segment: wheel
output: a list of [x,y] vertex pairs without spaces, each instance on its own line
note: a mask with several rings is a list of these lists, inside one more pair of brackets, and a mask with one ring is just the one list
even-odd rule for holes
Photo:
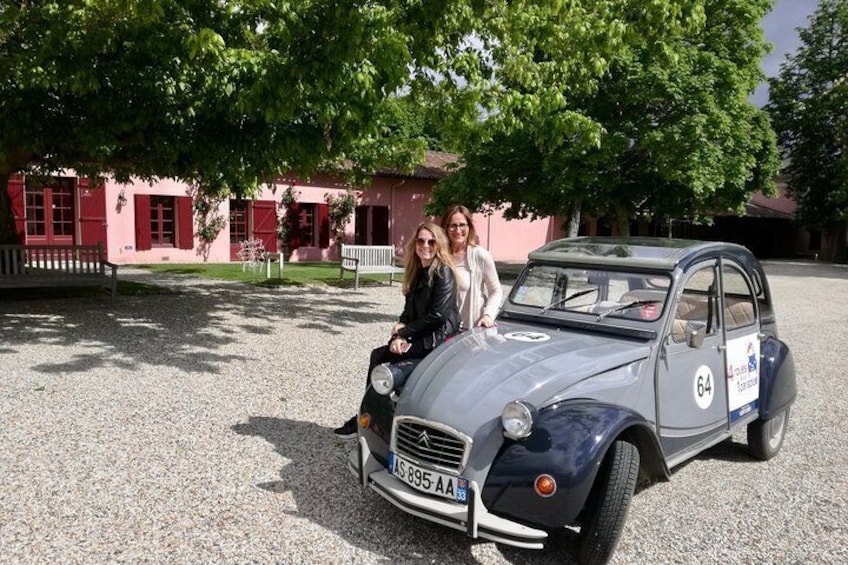
[[613,443],[605,458],[589,497],[580,532],[579,562],[583,565],[604,564],[612,557],[623,530],[630,503],[637,483],[640,461],[638,449],[633,444],[619,440]]
[[754,457],[764,461],[772,458],[777,455],[781,448],[785,437],[787,425],[789,420],[789,408],[787,408],[766,421],[759,419],[751,423],[747,427],[747,439],[749,451]]

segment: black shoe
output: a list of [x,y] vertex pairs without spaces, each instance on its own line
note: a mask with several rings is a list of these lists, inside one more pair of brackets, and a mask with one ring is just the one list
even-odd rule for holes
[[353,439],[357,437],[357,417],[352,417],[347,421],[340,427],[335,429],[333,432],[336,437],[342,439]]

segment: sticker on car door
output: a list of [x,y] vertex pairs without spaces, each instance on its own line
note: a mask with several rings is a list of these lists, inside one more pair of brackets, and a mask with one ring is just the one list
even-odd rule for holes
[[760,342],[756,333],[748,335],[728,340],[726,352],[727,366],[727,378],[729,413],[731,423],[759,408],[759,374]]
[[714,376],[709,366],[705,365],[701,365],[696,372],[693,384],[694,393],[696,404],[703,410],[709,409],[713,401],[715,385],[714,380]]

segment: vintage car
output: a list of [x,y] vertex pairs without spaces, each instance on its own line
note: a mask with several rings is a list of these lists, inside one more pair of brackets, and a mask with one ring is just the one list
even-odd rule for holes
[[776,455],[783,444],[791,405],[797,395],[794,365],[788,346],[779,340],[771,294],[761,265],[747,249],[736,244],[669,239],[588,237],[557,240],[531,252],[499,315],[496,328],[467,330],[420,360],[375,367],[360,409],[357,447],[351,453],[348,465],[358,480],[407,513],[496,542],[524,548],[538,548],[564,528],[579,527],[579,562],[605,563],[615,551],[636,485],[668,479],[670,469],[746,428],[750,454],[763,461]]

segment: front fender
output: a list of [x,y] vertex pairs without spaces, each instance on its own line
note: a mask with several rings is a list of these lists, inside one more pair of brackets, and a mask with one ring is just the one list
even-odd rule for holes
[[387,461],[394,414],[394,404],[390,397],[377,394],[369,384],[361,404],[359,414],[369,414],[370,418],[369,427],[364,430],[360,429],[360,433],[368,442],[370,451],[385,466]]
[[797,395],[797,384],[793,357],[787,345],[775,337],[770,337],[763,342],[761,348],[760,393],[760,406],[759,411],[761,419],[767,420],[793,402]]
[[[565,401],[542,411],[531,435],[519,441],[506,440],[490,468],[482,493],[482,500],[491,513],[547,528],[555,528],[575,524],[587,499],[604,456],[614,440],[623,434],[629,437],[641,449],[653,450],[648,459],[654,460],[661,451],[652,426],[639,414],[624,407],[588,400]],[[557,488],[554,494],[546,498],[535,493],[534,480],[541,474],[551,475],[556,480]]]

